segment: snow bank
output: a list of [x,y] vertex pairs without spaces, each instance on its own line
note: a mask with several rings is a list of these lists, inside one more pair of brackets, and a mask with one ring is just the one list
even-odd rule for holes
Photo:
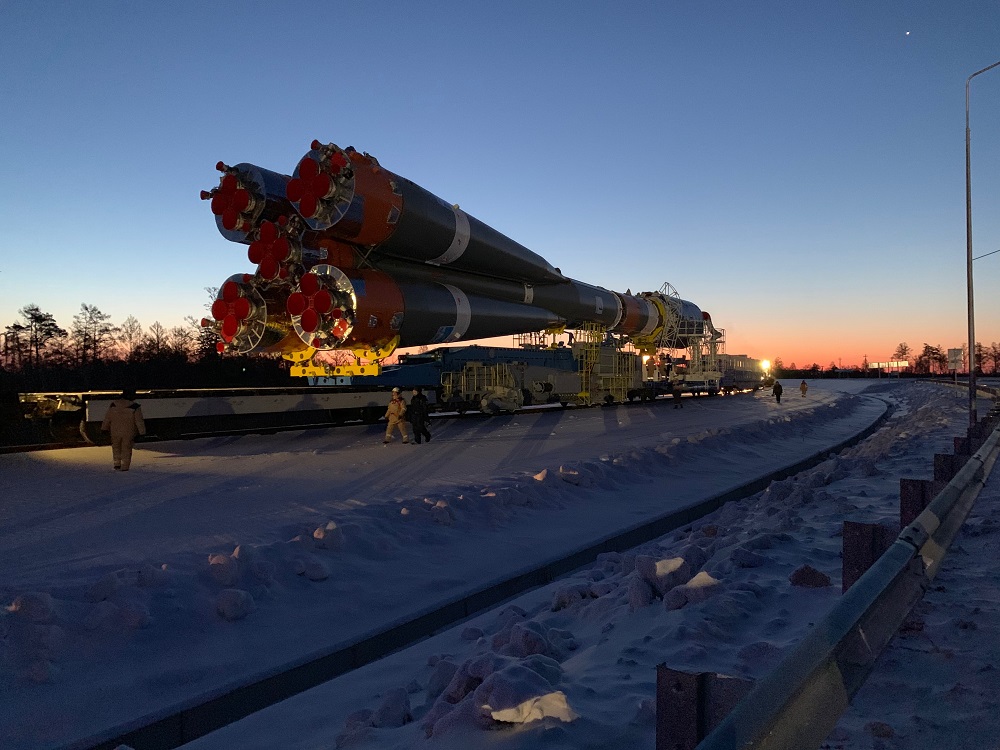
[[[4,590],[11,608],[5,615],[3,694],[14,708],[5,726],[14,747],[35,747],[28,729],[8,727],[30,720],[34,710],[19,686],[41,683],[40,705],[66,705],[63,721],[68,727],[105,726],[218,685],[219,676],[233,680],[348,637],[499,574],[556,552],[556,540],[568,550],[642,516],[660,515],[674,503],[691,503],[729,476],[742,479],[795,450],[807,456],[811,445],[836,442],[842,424],[856,424],[870,402],[863,397],[843,395],[779,412],[772,403],[741,402],[768,409],[768,416],[723,427],[697,427],[680,437],[669,432],[644,444],[586,438],[591,457],[570,439],[563,448],[507,475],[427,484],[435,463],[454,455],[446,440],[437,440],[420,459],[423,491],[407,496],[397,478],[392,496],[365,500],[339,495],[337,485],[324,485],[337,501],[320,509],[303,508],[300,519],[283,515],[277,528],[237,544],[164,559],[142,559],[142,536],[131,541],[136,563],[61,586],[55,570],[50,590]],[[370,718],[342,719],[337,730],[357,740],[417,724],[435,735],[456,726],[479,728],[520,721],[574,725],[569,715],[584,715],[577,686],[558,677],[588,641],[594,648],[592,627],[615,630],[619,619],[654,611],[679,620],[667,628],[661,654],[696,664],[699,654],[735,655],[749,643],[763,643],[753,654],[786,647],[795,618],[776,614],[766,635],[732,648],[706,647],[697,641],[752,619],[777,598],[797,598],[787,577],[805,562],[839,581],[839,558],[829,529],[849,512],[872,513],[874,502],[851,484],[879,478],[879,462],[899,446],[896,440],[876,436],[883,448],[860,447],[822,464],[798,480],[775,483],[764,493],[632,554],[604,556],[588,573],[566,579],[548,594],[543,609],[484,627],[461,644],[474,650],[461,658],[442,653],[436,674],[428,666],[388,689],[406,692],[410,706],[395,700],[380,713],[381,700],[367,707]],[[909,397],[903,440],[947,426],[931,417],[942,398],[935,388],[914,387]],[[105,695],[122,690],[116,664],[131,663],[135,681],[122,699],[92,703],[84,684],[99,685]],[[572,415],[572,435],[605,423],[604,409]],[[814,597],[787,610],[798,615],[825,607],[834,589],[800,594]],[[28,600],[41,602],[48,631],[26,628]],[[235,507],[253,497],[254,482],[241,474],[233,480]],[[504,428],[524,433],[532,419],[517,417]],[[472,668],[478,684],[451,685]],[[705,400],[706,415],[733,402]],[[516,446],[536,451],[536,444],[519,437]],[[750,672],[759,665],[752,660],[736,662]],[[440,686],[452,664],[449,686]],[[387,468],[388,482],[399,467]],[[833,482],[849,491],[831,491]]]

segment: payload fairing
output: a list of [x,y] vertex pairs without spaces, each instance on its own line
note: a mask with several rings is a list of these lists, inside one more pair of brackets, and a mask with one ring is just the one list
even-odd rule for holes
[[318,351],[349,350],[359,359],[378,361],[398,347],[410,347],[561,329],[596,328],[645,352],[688,346],[691,340],[716,334],[710,318],[695,305],[665,292],[619,293],[569,278],[539,255],[407,179],[386,170],[369,154],[315,141],[289,177],[251,164],[216,165],[222,175],[219,186],[200,195],[210,202],[220,232],[230,240],[248,245],[248,256],[257,272],[233,275],[222,286],[204,325],[218,332],[220,351],[278,353],[303,363]]

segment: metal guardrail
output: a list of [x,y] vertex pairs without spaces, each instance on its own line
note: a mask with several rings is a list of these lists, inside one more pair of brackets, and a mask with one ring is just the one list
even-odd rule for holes
[[967,517],[1000,452],[1000,428],[996,429],[915,521],[905,528],[879,560],[846,592],[838,604],[768,676],[764,678],[698,746],[698,750],[797,750],[819,747],[836,724],[854,694],[866,680],[880,654],[931,583],[949,547]]

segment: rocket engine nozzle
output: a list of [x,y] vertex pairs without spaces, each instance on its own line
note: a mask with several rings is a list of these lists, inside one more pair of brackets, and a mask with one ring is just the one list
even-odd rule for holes
[[252,187],[247,180],[241,178],[239,171],[220,162],[216,166],[223,174],[218,187],[209,192],[203,191],[201,195],[203,199],[211,198],[211,211],[221,222],[222,227],[229,231],[248,231],[250,227],[250,219],[257,211],[262,196],[255,195]]
[[352,283],[342,271],[334,266],[320,265],[302,276],[295,291],[290,294],[287,300],[286,308],[297,334],[304,343],[318,350],[328,350],[337,348],[345,342],[354,327],[357,305],[357,298]]
[[248,259],[257,265],[257,276],[266,281],[293,281],[301,272],[301,266],[303,259],[303,252],[301,243],[286,228],[289,222],[282,216],[277,224],[269,221],[262,222],[257,233],[257,239],[253,240],[248,249]]
[[215,166],[223,173],[219,186],[209,191],[201,191],[201,199],[210,201],[219,231],[226,239],[249,245],[255,237],[254,233],[264,221],[278,222],[281,216],[294,216],[294,211],[286,196],[286,185],[290,177],[245,162],[231,167],[220,162]]
[[312,150],[301,159],[287,185],[287,197],[312,230],[320,231],[331,227],[343,218],[355,195],[354,171],[348,154],[334,144],[323,146],[314,141]]
[[211,312],[216,321],[220,322],[220,336],[226,344],[232,344],[251,318],[262,307],[262,301],[251,286],[244,281],[244,275],[235,275],[224,283],[220,289],[219,296],[213,303],[211,307]]
[[248,274],[233,274],[220,288],[218,296],[211,306],[211,314],[215,321],[203,320],[203,326],[215,329],[221,340],[220,351],[233,351],[241,354],[253,352],[274,353],[291,353],[308,348],[296,334],[284,309],[282,292],[279,288],[262,286],[256,278]]

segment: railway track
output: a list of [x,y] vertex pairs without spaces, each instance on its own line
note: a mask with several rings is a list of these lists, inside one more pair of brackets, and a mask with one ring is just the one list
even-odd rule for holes
[[[178,440],[261,434],[274,434],[285,431],[323,429],[379,422],[385,406],[379,406],[365,419],[348,419],[335,415],[317,419],[283,424],[274,420],[272,413],[263,413],[259,424],[253,424],[252,415],[239,426],[206,427],[203,421],[193,417],[188,423],[172,424],[166,430],[153,419],[147,419],[147,434],[139,440],[139,444]],[[0,454],[87,447],[106,443],[99,431],[99,424],[90,424],[78,418],[72,421],[62,420],[60,424],[34,428],[32,434],[49,433],[53,440],[0,444]],[[430,419],[487,419],[495,415],[472,410],[432,412]],[[555,410],[605,407],[598,404],[589,407],[567,404],[554,403],[520,408],[515,413],[529,413],[541,410]],[[614,406],[662,405],[671,402],[671,397],[663,397],[648,401],[628,401]],[[725,397],[751,394],[753,391],[739,391]],[[690,396],[697,399],[705,396]]]

